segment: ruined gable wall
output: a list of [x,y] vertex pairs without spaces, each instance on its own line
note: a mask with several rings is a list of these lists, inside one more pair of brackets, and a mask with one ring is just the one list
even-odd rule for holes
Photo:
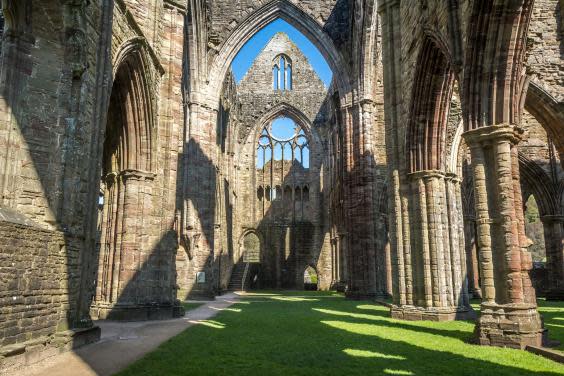
[[[237,162],[240,171],[237,187],[240,207],[245,209],[239,212],[239,222],[242,227],[256,228],[261,232],[266,243],[263,249],[269,252],[265,257],[263,280],[264,286],[276,287],[282,286],[299,288],[303,280],[303,272],[308,264],[316,266],[320,275],[320,286],[326,289],[331,281],[331,272],[326,266],[330,251],[329,245],[324,242],[324,231],[329,209],[323,204],[322,179],[321,167],[328,147],[325,138],[328,117],[326,111],[327,90],[301,51],[283,34],[276,34],[257,58],[238,87],[238,98],[241,108],[241,120],[237,134],[238,143]],[[265,209],[257,197],[257,187],[271,185],[269,172],[264,178],[270,183],[262,183],[258,173],[255,168],[257,135],[265,124],[261,124],[261,119],[281,104],[287,104],[301,111],[313,126],[310,142],[310,169],[300,173],[297,167],[291,167],[289,162],[285,163],[284,171],[293,171],[282,180],[274,179],[273,187],[280,185],[283,189],[287,185],[302,187],[308,185],[310,197],[308,202],[295,201],[292,208],[282,200],[270,202],[264,201]],[[274,60],[281,52],[292,60],[292,90],[273,90],[273,70]],[[298,213],[295,224],[292,222],[291,211]],[[273,166],[281,168],[279,161]],[[280,274],[280,269],[286,269],[285,273]],[[279,116],[286,115],[283,110]],[[301,214],[303,204],[303,217]]]

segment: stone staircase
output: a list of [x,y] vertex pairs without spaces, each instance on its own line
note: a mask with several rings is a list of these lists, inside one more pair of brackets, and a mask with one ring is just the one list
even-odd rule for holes
[[244,290],[247,286],[247,281],[245,281],[245,285],[243,285],[243,280],[248,279],[245,272],[246,269],[249,264],[244,262],[241,260],[234,266],[231,277],[228,287],[228,291],[240,291]]

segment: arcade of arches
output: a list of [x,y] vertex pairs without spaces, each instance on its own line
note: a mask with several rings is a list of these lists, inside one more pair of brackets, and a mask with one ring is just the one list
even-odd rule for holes
[[[191,297],[213,297],[225,290],[243,288],[338,289],[352,299],[392,298],[391,316],[403,320],[476,319],[476,340],[479,344],[521,348],[541,344],[545,331],[535,298],[564,300],[564,42],[561,0],[244,0],[237,1],[121,0],[81,0],[63,1],[1,0],[0,39],[0,371],[26,359],[14,358],[41,343],[45,350],[33,360],[48,356],[52,348],[70,348],[98,340],[100,333],[93,319],[135,320],[162,319],[182,315],[181,301]],[[236,54],[260,29],[280,18],[300,31],[321,53],[334,74],[330,85],[325,85],[302,51],[283,32],[272,36],[239,83],[230,68]],[[471,298],[482,300],[479,317],[469,304]]]

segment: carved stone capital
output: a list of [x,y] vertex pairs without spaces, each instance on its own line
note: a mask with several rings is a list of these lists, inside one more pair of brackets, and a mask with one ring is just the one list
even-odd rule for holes
[[153,181],[156,175],[155,173],[139,170],[133,169],[129,169],[122,171],[120,174],[122,178],[127,180],[146,181]]
[[416,181],[421,179],[428,180],[434,178],[440,179],[445,178],[445,173],[442,172],[438,170],[421,170],[423,171],[419,171],[413,172],[408,174],[408,178],[412,181]]
[[469,147],[484,146],[490,144],[507,141],[516,145],[523,139],[524,130],[516,125],[504,124],[498,124],[500,125],[487,126],[464,132],[462,136]]

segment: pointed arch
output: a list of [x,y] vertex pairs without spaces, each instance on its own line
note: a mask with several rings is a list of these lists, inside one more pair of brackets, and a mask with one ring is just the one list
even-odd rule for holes
[[344,58],[335,46],[332,40],[317,21],[295,5],[287,1],[276,0],[264,5],[242,21],[226,40],[213,62],[208,74],[209,104],[212,108],[217,105],[222,83],[236,54],[256,32],[278,18],[282,19],[295,27],[307,37],[319,50],[328,63],[334,74],[334,80],[343,105],[349,103],[351,89],[349,73]]
[[535,82],[530,82],[528,89],[525,104],[525,108],[529,113],[535,117],[552,139],[560,155],[561,162],[564,167],[564,103],[558,101],[548,92]]
[[424,38],[423,44],[419,55],[412,95],[412,105],[406,137],[406,150],[409,156],[408,164],[410,173],[425,170],[442,170],[445,153],[445,134],[448,121],[449,107],[455,78],[450,59],[438,39],[426,34]]

